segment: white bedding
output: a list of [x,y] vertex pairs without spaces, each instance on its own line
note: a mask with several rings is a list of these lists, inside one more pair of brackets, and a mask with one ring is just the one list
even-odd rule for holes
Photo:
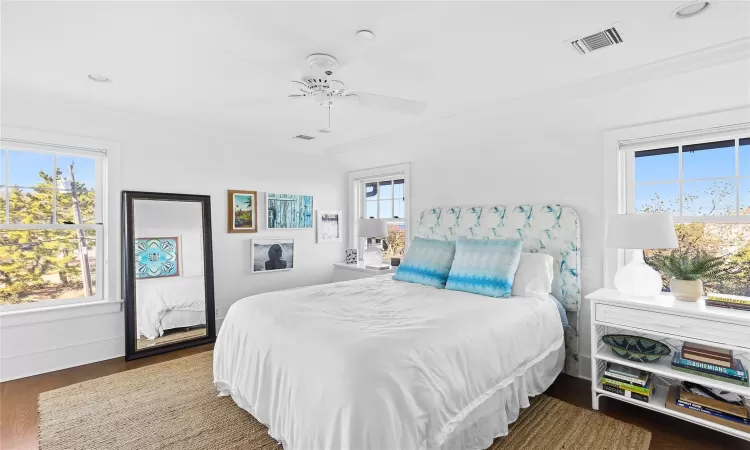
[[154,339],[162,335],[166,328],[163,322],[165,314],[169,311],[185,311],[204,312],[199,323],[190,324],[189,326],[205,324],[205,288],[203,276],[194,276],[192,277],[176,277],[145,280],[138,280],[136,287],[136,310],[138,333],[148,339]]
[[488,436],[467,433],[467,421],[475,419],[483,434],[500,435],[517,416],[519,407],[529,406],[526,396],[540,394],[554,379],[562,368],[563,331],[558,311],[553,301],[547,298],[518,297],[499,299],[395,281],[386,276],[259,295],[240,300],[230,307],[217,339],[214,354],[214,380],[221,395],[231,395],[237,404],[269,427],[269,434],[283,444],[285,450],[334,449],[370,450],[438,448],[462,442],[486,443]]

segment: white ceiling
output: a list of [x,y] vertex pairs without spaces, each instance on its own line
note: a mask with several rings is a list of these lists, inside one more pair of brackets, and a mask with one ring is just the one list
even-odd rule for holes
[[[39,91],[113,108],[141,111],[239,131],[274,146],[313,153],[332,152],[343,145],[382,134],[477,111],[529,95],[572,84],[750,36],[750,4],[745,2],[715,2],[707,12],[688,20],[671,19],[668,14],[683,2],[601,2],[273,2],[104,2],[2,3],[1,88]],[[419,117],[370,110],[359,105],[343,105],[333,110],[333,133],[324,136],[316,131],[327,123],[326,111],[311,100],[288,100],[288,81],[304,74],[304,57],[313,52],[331,53],[342,64],[336,75],[349,89],[427,102],[429,108]],[[617,21],[625,43],[584,56],[575,53],[562,41],[605,29]],[[374,30],[377,39],[369,43],[358,42],[353,33],[362,28]],[[113,83],[99,84],[86,79],[90,72],[112,77]],[[301,142],[290,139],[297,134],[316,135],[315,141]],[[599,120],[595,126],[611,126],[611,121]],[[577,105],[586,109],[586,100]]]

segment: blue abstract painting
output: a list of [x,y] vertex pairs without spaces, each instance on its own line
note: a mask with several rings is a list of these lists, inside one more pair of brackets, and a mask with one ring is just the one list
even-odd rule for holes
[[272,229],[313,229],[313,196],[286,194],[267,193],[267,228]]
[[157,237],[155,238],[138,238],[135,242],[135,269],[137,279],[155,278],[179,276],[179,237]]

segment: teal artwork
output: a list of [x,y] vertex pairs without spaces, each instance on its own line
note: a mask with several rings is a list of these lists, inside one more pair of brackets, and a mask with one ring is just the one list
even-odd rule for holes
[[267,229],[313,229],[313,196],[286,194],[267,193]]
[[157,238],[137,238],[135,244],[136,279],[142,279],[179,276],[179,254],[178,237],[159,237]]

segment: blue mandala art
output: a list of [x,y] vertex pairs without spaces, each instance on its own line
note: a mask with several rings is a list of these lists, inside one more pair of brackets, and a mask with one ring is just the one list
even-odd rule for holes
[[179,249],[177,237],[161,237],[157,238],[136,238],[135,245],[136,279],[155,278],[177,276],[179,275]]

